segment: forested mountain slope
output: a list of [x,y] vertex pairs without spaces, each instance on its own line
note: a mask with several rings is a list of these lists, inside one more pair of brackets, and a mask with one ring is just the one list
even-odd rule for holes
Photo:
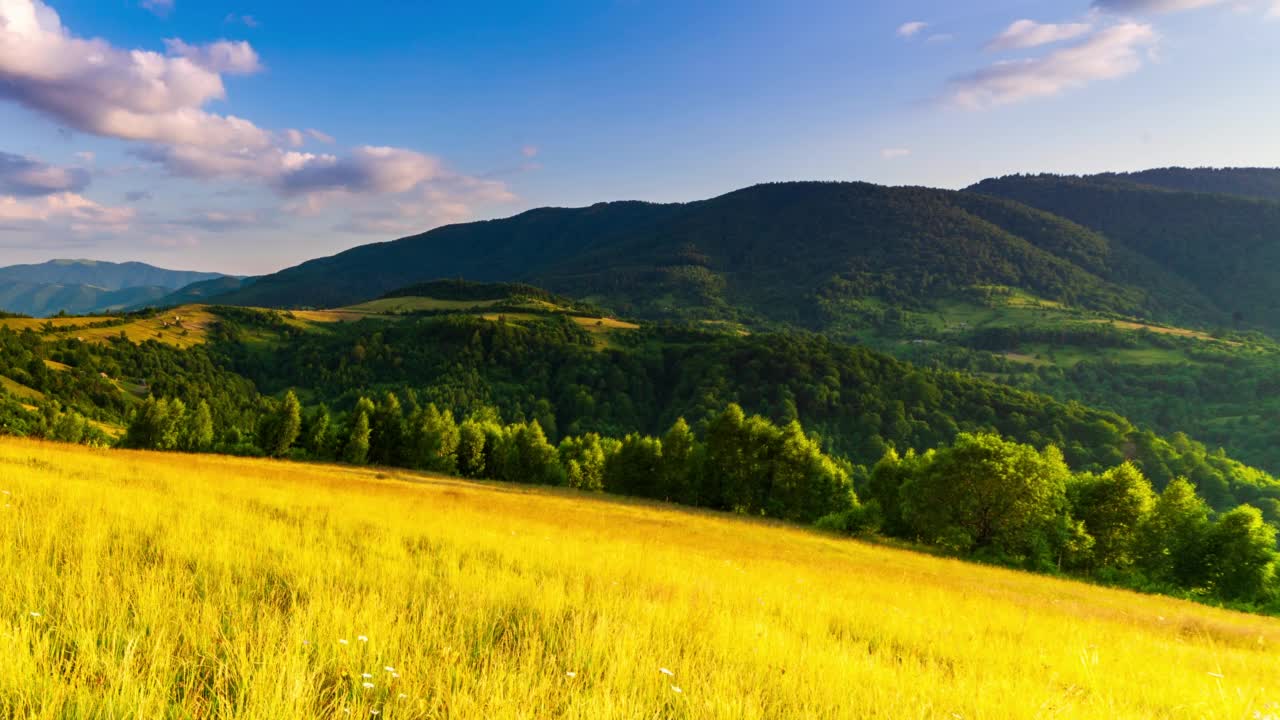
[[1051,299],[1132,314],[1146,307],[1145,292],[1106,281],[1093,271],[1107,266],[1111,251],[1105,238],[1039,211],[983,196],[918,188],[891,188],[859,183],[784,183],[756,186],[705,201],[673,205],[611,203],[578,209],[540,209],[502,220],[451,226],[392,242],[365,246],[266,276],[246,289],[218,298],[235,304],[331,307],[373,298],[407,284],[443,277],[527,282],[598,302],[618,312],[646,318],[761,318],[821,328],[826,319],[819,299],[834,296],[876,297],[888,303],[916,304],[976,284],[1014,285]]
[[[1139,262],[1158,269],[1162,276],[1194,288],[1195,294],[1183,308],[1181,320],[1209,325],[1214,320],[1261,328],[1273,333],[1280,329],[1280,203],[1222,195],[1183,192],[1142,187],[1121,180],[1040,175],[1036,176],[1013,176],[980,182],[972,190],[1021,202],[1075,221],[1108,237],[1113,247],[1139,259],[1128,266],[1135,269]],[[1118,272],[1106,276],[1117,282],[1134,284],[1144,281],[1141,274]],[[1178,286],[1162,283],[1161,296],[1176,292]]]
[[1165,189],[1189,192],[1226,194],[1259,199],[1280,200],[1280,168],[1223,168],[1201,167],[1195,168],[1169,167],[1128,173],[1108,173],[1094,176],[1100,178],[1111,178]]

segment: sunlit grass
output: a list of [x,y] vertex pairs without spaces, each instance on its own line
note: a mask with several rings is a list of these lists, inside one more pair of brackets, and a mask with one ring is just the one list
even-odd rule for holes
[[0,718],[371,718],[598,718],[1250,718],[1280,702],[1280,621],[858,544],[777,525],[555,492],[372,471],[221,458],[108,451],[4,439],[0,450],[0,670]]

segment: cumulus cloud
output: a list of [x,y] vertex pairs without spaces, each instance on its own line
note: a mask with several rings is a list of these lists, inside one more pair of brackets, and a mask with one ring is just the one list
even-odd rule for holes
[[134,216],[133,209],[107,207],[87,199],[77,193],[63,192],[32,199],[24,199],[11,196],[0,196],[0,222],[11,228],[28,226],[34,228],[48,225],[52,221],[63,222],[68,229],[75,231],[117,231],[127,229]]
[[928,23],[921,21],[911,21],[902,24],[897,28],[896,33],[900,38],[911,38],[917,35],[928,27]]
[[502,182],[465,176],[449,175],[432,181],[413,197],[393,203],[388,207],[366,209],[354,214],[346,221],[335,228],[340,231],[359,234],[400,235],[420,233],[435,227],[461,222],[473,217],[478,207],[512,202],[518,198]]
[[1014,22],[1000,34],[987,43],[986,50],[996,51],[1031,48],[1077,38],[1092,31],[1092,24],[1086,23],[1044,24],[1023,18]]
[[202,109],[206,103],[226,97],[220,74],[185,57],[170,57],[144,50],[122,51],[101,40],[78,38],[69,33],[53,10],[38,0],[0,0],[0,96],[17,102],[69,126],[88,133],[124,139],[211,146],[264,147],[269,143],[269,135],[245,119],[208,113]]
[[[166,52],[118,48],[103,40],[78,37],[63,25],[57,13],[41,0],[0,0],[0,99],[11,100],[74,130],[136,143],[129,153],[161,166],[172,175],[200,179],[232,179],[258,181],[288,200],[285,211],[317,212],[337,203],[361,197],[376,205],[384,195],[402,204],[401,214],[414,219],[455,218],[455,213],[484,198],[510,194],[504,184],[452,173],[437,157],[402,148],[362,145],[342,154],[304,152],[308,140],[331,144],[333,137],[315,129],[264,130],[245,118],[208,112],[206,105],[226,98],[223,75],[258,73],[263,63],[247,42],[223,40],[195,46],[174,37],[165,41]],[[83,223],[130,217],[133,210],[104,208],[76,194],[89,180],[82,170],[51,168],[14,155],[0,167],[0,197],[6,197],[8,218],[65,217]],[[248,218],[208,217],[188,226],[210,229]],[[39,203],[17,201],[27,196],[46,198]]]
[[203,45],[190,45],[177,38],[170,38],[163,41],[170,56],[186,58],[195,64],[215,73],[238,74],[252,74],[263,70],[258,55],[248,42],[223,40]]
[[0,152],[0,194],[4,195],[25,197],[44,196],[62,193],[77,193],[85,189],[90,181],[89,173],[82,168],[68,168],[51,165],[23,156]]
[[979,109],[1056,95],[1066,90],[1080,87],[1095,81],[1118,78],[1136,72],[1143,64],[1143,49],[1153,47],[1159,39],[1151,25],[1129,22],[1112,26],[1099,31],[1082,42],[1037,58],[1000,62],[952,80],[945,98],[952,105],[969,109]]
[[412,189],[425,181],[441,174],[443,166],[438,159],[418,152],[398,148],[365,146],[356,148],[346,158],[329,155],[295,155],[287,162],[280,180],[280,186],[287,194],[300,194],[337,190],[355,193],[401,193]]
[[885,148],[880,151],[882,158],[890,160],[902,158],[911,155],[911,150],[906,148]]

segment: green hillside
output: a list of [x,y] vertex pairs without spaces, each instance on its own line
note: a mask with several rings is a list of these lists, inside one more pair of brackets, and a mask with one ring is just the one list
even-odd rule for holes
[[246,289],[221,297],[220,301],[249,305],[334,307],[372,299],[404,285],[440,277],[526,282],[593,301],[620,313],[645,318],[758,320],[821,328],[829,320],[820,301],[827,296],[872,296],[894,303],[918,304],[976,283],[1017,285],[1051,299],[1134,314],[1144,308],[1144,293],[1108,283],[1091,272],[1087,264],[1104,262],[1109,252],[1106,241],[1084,229],[1030,209],[985,197],[917,188],[890,188],[858,183],[787,183],[757,186],[706,201],[675,205],[612,203],[577,209],[539,209],[508,219],[448,227],[393,242],[365,246],[264,277]]
[[1280,203],[1228,196],[1154,189],[1116,180],[1037,175],[1016,176],[984,181],[971,190],[1012,199],[1064,217],[1101,233],[1128,256],[1126,263],[1103,275],[1112,281],[1130,285],[1147,282],[1153,268],[1159,271],[1152,291],[1165,306],[1181,305],[1176,320],[1202,326],[1221,324],[1261,328],[1275,334],[1280,326]]
[[1185,192],[1214,193],[1269,200],[1280,200],[1280,168],[1218,168],[1204,167],[1196,168],[1170,167],[1127,173],[1110,173],[1096,176],[1100,178],[1112,178],[1144,185]]

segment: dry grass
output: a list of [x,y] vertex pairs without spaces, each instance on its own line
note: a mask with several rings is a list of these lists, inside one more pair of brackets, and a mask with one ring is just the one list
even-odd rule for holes
[[405,474],[222,458],[109,451],[0,439],[0,618],[0,718],[349,718],[538,718],[1251,718],[1280,702],[1280,622],[835,539],[788,527],[637,503]]
[[[106,342],[109,338],[117,337],[123,332],[130,341],[137,343],[150,339],[180,348],[185,348],[204,343],[209,327],[218,320],[204,305],[189,305],[165,310],[154,317],[136,320],[119,325],[95,328],[82,327],[68,332],[67,336],[78,338],[86,342]],[[71,318],[31,319],[0,319],[0,324],[20,331],[26,327],[39,332],[46,322],[51,322],[55,328],[63,328],[108,322],[114,319],[109,317],[75,317]]]

